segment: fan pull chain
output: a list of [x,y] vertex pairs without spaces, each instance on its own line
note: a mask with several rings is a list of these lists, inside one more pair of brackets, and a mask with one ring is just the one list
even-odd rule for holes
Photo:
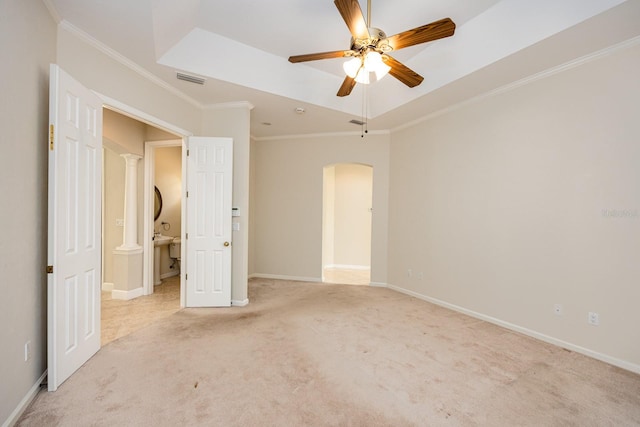
[[362,89],[362,107],[361,124],[361,138],[364,138],[364,135],[368,133],[368,101],[367,94],[368,86],[363,84]]

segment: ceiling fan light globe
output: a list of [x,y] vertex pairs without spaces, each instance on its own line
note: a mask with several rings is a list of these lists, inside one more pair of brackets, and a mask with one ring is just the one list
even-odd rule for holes
[[364,84],[368,84],[370,83],[369,74],[364,68],[365,67],[361,67],[354,80],[358,83]]
[[377,51],[371,51],[366,54],[364,61],[364,65],[365,69],[369,72],[375,72],[380,65],[384,65],[382,61],[382,56]]
[[343,68],[345,72],[349,77],[354,78],[357,76],[358,72],[362,66],[362,62],[360,58],[356,57],[355,57],[343,63]]
[[391,67],[383,63],[381,63],[375,71],[376,79],[377,81],[381,80],[384,76],[386,76],[391,69]]

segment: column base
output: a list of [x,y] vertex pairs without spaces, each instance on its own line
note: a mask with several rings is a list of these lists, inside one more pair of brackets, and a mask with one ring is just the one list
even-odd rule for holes
[[113,251],[113,284],[112,297],[115,299],[131,299],[142,295],[143,259],[143,252],[141,247],[140,250],[127,250],[117,249]]

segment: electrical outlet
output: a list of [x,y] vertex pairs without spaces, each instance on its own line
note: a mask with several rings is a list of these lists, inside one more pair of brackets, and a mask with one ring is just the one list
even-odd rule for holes
[[124,219],[116,219],[116,226],[123,227],[124,227]]
[[407,277],[411,278],[412,276],[412,269],[408,269],[407,272]]
[[562,316],[563,314],[563,308],[561,304],[555,304],[554,307],[554,313],[558,316]]
[[417,276],[419,280],[423,280],[424,274],[423,276],[423,272],[419,272],[417,275]]
[[31,359],[31,341],[27,341],[24,346],[24,361],[26,362]]
[[589,312],[588,315],[588,323],[592,325],[597,326],[599,325],[599,314],[595,312]]

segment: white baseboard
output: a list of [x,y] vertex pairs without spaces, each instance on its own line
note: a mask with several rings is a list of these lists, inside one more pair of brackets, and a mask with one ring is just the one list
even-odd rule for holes
[[249,300],[248,298],[244,300],[231,300],[231,305],[237,307],[243,307],[249,304]]
[[335,264],[332,264],[324,266],[324,268],[342,269],[353,270],[361,270],[365,271],[370,270],[370,266],[364,265],[351,265]]
[[[322,278],[305,277],[293,276],[279,275],[256,273],[248,275],[248,279],[264,278],[265,279],[288,280],[293,281],[316,282],[322,282]],[[378,282],[370,282],[368,286],[376,287],[380,287],[385,288],[389,286],[386,283]]]
[[582,347],[523,327],[470,310],[464,308],[447,302],[423,295],[419,293],[396,286],[388,284],[388,288],[417,298],[470,316],[505,328],[540,340],[587,356],[621,368],[636,373],[640,374],[640,365],[623,360]]
[[114,284],[113,283],[105,282],[102,285],[102,291],[112,291],[114,286]]
[[36,396],[40,390],[40,386],[44,380],[47,375],[47,369],[31,388],[23,398],[18,405],[5,421],[3,422],[2,427],[13,427]]
[[180,271],[171,271],[167,273],[165,273],[160,275],[160,279],[162,280],[171,277],[178,276],[180,273]]
[[135,289],[127,291],[117,290],[112,290],[112,298],[120,300],[130,300],[138,297],[143,295],[144,291],[143,286]]
[[370,282],[369,286],[374,287],[388,288],[389,287],[388,284],[380,282]]
[[306,282],[322,282],[321,278],[313,277],[288,276],[284,275],[277,275],[269,274],[255,273],[251,275],[250,274],[249,278],[277,279],[280,280],[301,281]]

